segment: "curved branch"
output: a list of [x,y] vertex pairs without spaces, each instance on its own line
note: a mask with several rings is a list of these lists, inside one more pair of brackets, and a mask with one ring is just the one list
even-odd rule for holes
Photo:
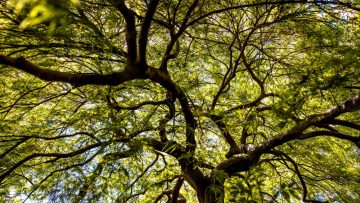
[[355,111],[360,109],[360,95],[357,95],[352,98],[330,109],[322,114],[318,114],[312,115],[303,120],[286,132],[276,136],[260,145],[251,152],[247,154],[239,154],[234,156],[219,164],[215,169],[223,170],[231,175],[237,172],[246,171],[250,169],[250,167],[258,163],[259,159],[262,154],[266,153],[276,147],[292,140],[300,139],[304,139],[321,135],[325,133],[329,135],[336,136],[340,138],[350,140],[356,142],[357,146],[360,146],[360,137],[352,137],[344,134],[333,132],[323,131],[319,131],[322,133],[309,133],[304,136],[303,131],[310,127],[326,121],[329,121],[340,115],[344,113]]
[[194,10],[198,5],[199,4],[199,0],[194,0],[192,4],[185,15],[185,17],[183,21],[177,34],[176,35],[175,40],[176,40],[181,36],[188,26],[188,24],[187,23],[191,15]]
[[284,1],[281,0],[277,1],[265,1],[257,3],[247,4],[243,4],[224,8],[215,10],[202,15],[193,20],[186,25],[186,27],[188,27],[193,25],[199,21],[208,17],[212,15],[220,13],[231,10],[236,10],[236,9],[253,7],[267,5],[273,5],[294,4],[305,4],[303,3],[310,4],[330,4],[341,5],[357,11],[360,10],[360,8],[355,7],[350,3],[346,3],[335,0],[333,1],[320,0],[308,1],[300,0],[296,0]]
[[159,105],[166,104],[166,100],[158,101],[145,101],[140,103],[133,106],[121,106],[116,103],[112,102],[109,96],[107,96],[107,101],[110,107],[116,110],[136,110],[146,105],[152,105],[154,106]]
[[[100,37],[104,40],[105,40],[107,45],[111,48],[111,53],[117,54],[121,56],[127,57],[127,53],[124,51],[112,45],[106,38],[106,37],[103,32],[99,29],[97,25],[88,18],[84,12],[80,7],[78,7],[76,8],[80,15],[79,18],[83,21]],[[103,52],[106,51],[102,48],[98,47],[95,48],[98,50],[103,50]],[[90,47],[94,49],[94,46],[93,45]],[[65,45],[68,46],[70,45]]]
[[22,202],[26,202],[31,196],[44,182],[55,174],[60,172],[69,170],[69,169],[82,166],[88,163],[94,159],[97,154],[95,154],[88,159],[83,162],[68,166],[67,166],[63,168],[58,169],[51,172],[44,178],[37,183],[36,184],[35,188],[28,194],[27,195],[26,199]]
[[195,133],[196,123],[194,116],[190,108],[185,92],[171,80],[169,76],[159,70],[149,66],[146,75],[133,73],[127,70],[106,75],[81,73],[75,74],[39,68],[22,57],[16,58],[0,55],[0,64],[9,65],[46,81],[56,81],[69,83],[77,87],[89,84],[115,86],[134,79],[144,79],[148,78],[154,82],[159,84],[163,87],[168,90],[179,100],[186,123],[186,136],[187,150],[193,152],[196,147]]
[[70,134],[64,134],[56,136],[49,136],[49,137],[38,135],[28,135],[18,136],[14,135],[11,137],[21,137],[23,139],[33,139],[48,140],[46,141],[53,140],[61,139],[65,138],[72,137],[80,135],[85,135],[97,141],[99,141],[95,136],[95,135],[85,131],[81,132],[78,132]]
[[[266,93],[259,95],[256,99],[251,102],[237,106],[230,109],[225,112],[229,113],[233,111],[240,110],[248,108],[257,106],[261,101],[263,99],[267,97],[276,96],[275,94],[271,93]],[[267,109],[269,108],[265,108],[265,110]]]
[[4,173],[0,175],[0,183],[15,170],[26,162],[38,157],[54,157],[58,159],[63,158],[67,158],[71,157],[76,156],[94,148],[100,147],[104,145],[110,144],[110,142],[105,142],[101,143],[98,143],[87,146],[75,151],[67,153],[62,154],[60,153],[35,153],[28,156],[24,158],[18,162]]
[[159,135],[162,142],[167,142],[168,140],[166,136],[166,123],[168,122],[175,117],[175,96],[174,98],[171,94],[171,92],[167,91],[167,95],[165,101],[168,108],[168,113],[161,121],[160,119],[158,130],[159,128]]
[[4,109],[9,108],[8,112],[9,110],[10,112],[11,108],[12,108],[22,99],[29,94],[36,91],[44,89],[52,83],[53,82],[48,82],[48,83],[40,87],[35,88],[27,91],[19,96],[13,103],[7,106],[3,106],[0,108]]
[[168,90],[178,99],[183,113],[185,118],[186,124],[186,147],[187,151],[192,152],[194,152],[196,147],[195,133],[196,125],[196,121],[192,112],[186,95],[184,91],[177,85],[173,82],[167,74],[157,69],[153,68],[149,66],[148,69],[147,74],[149,75],[149,79],[159,84]]
[[[153,18],[152,17],[152,21],[161,26],[168,29],[171,29],[171,25],[169,23],[159,19]],[[140,15],[135,12],[133,13],[138,19],[142,20],[146,17]]]
[[4,157],[12,151],[23,143],[27,141],[29,138],[27,137],[23,137],[21,140],[14,145],[8,149],[4,152],[0,154],[0,159]]
[[[167,50],[166,48],[165,54],[162,60],[161,67],[160,65],[160,70],[168,74],[167,65],[170,59],[173,59],[177,57],[180,52],[180,49],[179,40],[177,40],[176,41],[175,36],[171,35],[171,39],[169,44],[167,46]],[[176,48],[174,53],[171,53],[172,50],[174,45],[176,45]]]
[[327,123],[338,125],[344,126],[355,129],[360,131],[360,125],[347,121],[342,120],[338,119],[333,119],[335,120],[331,120],[331,121]]
[[[165,52],[164,59],[163,57],[162,63],[160,69],[162,71],[165,73],[168,73],[167,68],[167,64],[169,60],[176,57],[178,50],[175,51],[175,54],[171,54],[172,49],[175,44],[177,45],[177,50],[179,47],[178,40],[181,35],[183,34],[187,27],[187,25],[186,25],[193,11],[197,6],[199,2],[199,0],[194,0],[192,4],[185,15],[185,17],[177,33],[175,34],[174,34],[172,29],[170,29],[171,40],[170,41]],[[177,4],[180,5],[180,4],[181,3]]]
[[[193,156],[189,156],[185,158],[182,157],[182,155],[188,155],[188,151],[185,149],[180,145],[174,141],[169,141],[166,143],[161,142],[155,139],[144,139],[143,141],[149,146],[158,151],[167,153],[174,157],[179,161],[183,174],[184,179],[194,188],[198,188],[197,182],[203,182],[207,181],[206,177],[205,176],[198,167],[194,166],[196,163],[200,163],[200,165],[204,166]],[[165,150],[171,145],[175,145],[170,149],[172,150]],[[208,165],[206,166],[212,168],[212,166]]]
[[300,140],[305,139],[311,138],[319,136],[329,136],[350,141],[354,143],[360,148],[360,136],[355,137],[353,136],[348,135],[343,133],[331,131],[315,131],[313,132],[308,133],[304,134],[301,134],[298,139]]
[[[303,131],[304,131],[311,126],[331,122],[331,120],[344,113],[356,111],[360,109],[360,94],[359,94],[347,100],[340,104],[335,106],[324,113],[320,114],[316,114],[308,116],[307,118],[301,121],[296,125],[286,132],[278,135],[259,146],[254,152],[254,154],[260,155],[265,152],[275,147],[283,144],[287,142],[292,140],[299,139],[303,136]],[[337,136],[343,136],[340,132]],[[325,132],[329,134],[329,131],[320,131]],[[352,137],[348,139],[353,139]],[[331,132],[334,133],[336,132]]]
[[37,77],[45,81],[53,81],[64,82],[69,83],[74,86],[77,87],[89,84],[104,85],[108,85],[115,86],[134,79],[140,79],[141,76],[131,73],[127,70],[106,75],[95,74],[85,73],[69,73],[40,68],[28,61],[22,57],[15,58],[3,55],[0,55],[0,64],[8,65]]
[[290,156],[285,153],[282,152],[278,150],[272,150],[268,152],[276,156],[282,156],[284,157],[293,165],[295,172],[299,179],[302,187],[303,189],[303,194],[302,201],[306,202],[310,201],[306,199],[307,195],[307,187],[305,182],[300,172],[299,168],[297,164]]
[[[236,71],[240,64],[240,56],[241,54],[236,58],[234,64],[233,61],[233,53],[232,48],[234,45],[236,38],[235,36],[228,49],[229,49],[229,65],[222,63],[227,67],[227,71],[226,71],[222,80],[220,88],[214,96],[213,100],[211,104],[211,109],[214,110],[217,103],[221,95],[226,92],[230,89],[230,82],[234,79],[236,75]],[[244,48],[240,51],[242,52],[246,49]]]
[[253,80],[259,85],[261,92],[261,94],[265,94],[265,89],[263,81],[260,80],[255,74],[251,67],[251,63],[248,63],[245,55],[243,53],[242,55],[242,60],[244,64],[245,67]]

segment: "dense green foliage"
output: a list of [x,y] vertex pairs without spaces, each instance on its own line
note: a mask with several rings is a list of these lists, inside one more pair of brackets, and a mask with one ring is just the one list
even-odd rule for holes
[[355,202],[360,200],[360,37],[359,5],[357,1],[337,1],[193,0],[136,0],[132,1],[100,0],[0,0],[0,202],[22,202],[30,200],[45,202],[180,202],[268,202]]

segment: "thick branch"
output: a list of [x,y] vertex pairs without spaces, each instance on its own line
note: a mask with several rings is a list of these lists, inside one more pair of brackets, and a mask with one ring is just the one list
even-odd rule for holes
[[146,51],[148,38],[148,34],[151,23],[152,20],[156,10],[156,8],[159,2],[159,0],[151,0],[147,11],[144,20],[143,18],[143,23],[141,29],[139,39],[139,54],[140,60],[139,58],[140,64],[140,68],[145,68],[146,62]]
[[347,121],[342,120],[338,119],[333,119],[335,120],[332,120],[328,123],[332,124],[344,126],[355,129],[360,131],[360,125]]
[[155,106],[158,105],[167,104],[167,102],[166,100],[158,101],[148,101],[140,102],[140,103],[133,106],[121,106],[117,104],[117,102],[111,100],[110,96],[106,96],[108,97],[106,98],[109,106],[113,109],[118,110],[136,110],[146,105],[151,105]]
[[128,52],[128,59],[131,64],[134,64],[136,60],[137,56],[137,43],[136,45],[137,34],[135,24],[135,16],[131,10],[126,6],[124,0],[118,0],[120,1],[113,0],[109,0],[109,1],[114,7],[118,9],[125,19],[126,23],[126,37]]
[[[340,104],[326,111],[325,113],[312,115],[301,121],[296,125],[286,132],[274,137],[261,145],[253,152],[259,155],[275,147],[283,144],[289,141],[301,138],[303,131],[304,131],[311,126],[318,125],[316,124],[331,122],[331,120],[344,113],[360,110],[360,93],[352,98],[347,100]],[[321,132],[327,132],[326,130]]]
[[45,81],[53,81],[64,82],[69,83],[76,87],[77,87],[89,84],[104,85],[108,85],[115,86],[128,81],[135,79],[139,79],[141,77],[135,74],[134,74],[127,71],[117,72],[111,74],[105,75],[85,73],[69,73],[40,68],[28,61],[23,57],[15,58],[3,55],[0,55],[0,64],[8,65],[28,73]]
[[301,140],[304,139],[306,139],[319,136],[330,136],[350,141],[354,143],[360,148],[360,136],[355,137],[353,136],[348,135],[343,133],[330,131],[315,131],[313,132],[302,134],[297,138]]
[[259,161],[259,157],[251,155],[245,154],[237,154],[239,155],[234,155],[234,156],[226,160],[219,164],[216,168],[218,170],[222,170],[229,174],[229,175],[233,175],[238,172],[247,171],[251,168],[250,167],[255,165]]
[[171,199],[169,203],[179,203],[178,199],[180,190],[184,181],[184,178],[183,177],[179,177],[175,185],[171,195]]
[[192,4],[189,9],[188,9],[184,19],[180,27],[175,39],[177,40],[183,33],[188,26],[188,24],[187,24],[190,17],[195,8],[198,6],[199,2],[199,0],[194,0]]
[[189,151],[194,152],[196,145],[195,135],[196,121],[192,112],[189,105],[186,94],[185,94],[181,88],[172,81],[168,75],[162,72],[157,69],[150,67],[148,67],[148,71],[147,73],[149,77],[152,81],[157,83],[159,84],[168,90],[178,99],[181,106],[182,112],[184,115],[186,123],[186,145],[187,151]]
[[259,158],[262,154],[267,152],[272,149],[289,141],[299,139],[304,139],[321,135],[328,135],[337,137],[355,142],[360,147],[359,137],[353,137],[343,134],[334,132],[326,131],[320,131],[312,133],[304,134],[303,133],[306,129],[312,126],[329,121],[340,115],[344,113],[355,111],[360,109],[360,95],[357,95],[352,98],[330,109],[322,114],[318,114],[312,115],[308,117],[304,120],[300,122],[292,128],[286,132],[274,137],[266,142],[257,147],[254,151],[248,154],[243,154],[235,155],[229,159],[219,164],[216,168],[220,170],[223,170],[229,174],[233,174],[237,172],[246,171],[252,166],[258,162]]
[[227,158],[230,158],[233,154],[240,153],[238,146],[236,142],[230,133],[226,126],[224,122],[222,121],[223,117],[214,115],[210,115],[211,118],[217,126],[221,132],[227,142],[230,146],[230,150],[229,151],[226,155]]
[[133,73],[127,70],[106,75],[80,73],[76,74],[50,70],[39,68],[22,57],[16,58],[0,55],[0,64],[9,65],[46,81],[56,81],[69,83],[77,87],[88,84],[103,85],[108,85],[115,86],[134,79],[144,79],[148,78],[164,87],[169,91],[179,100],[186,123],[186,134],[187,150],[194,152],[196,146],[195,134],[196,122],[194,116],[191,110],[186,96],[182,89],[173,82],[170,77],[158,70],[149,66],[146,75]]

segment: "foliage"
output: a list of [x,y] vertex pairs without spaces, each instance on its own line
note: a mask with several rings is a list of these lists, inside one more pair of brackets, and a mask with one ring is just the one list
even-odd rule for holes
[[360,113],[360,68],[360,37],[359,16],[360,6],[358,1],[322,1],[202,0],[163,1],[67,0],[58,1],[50,0],[1,0],[0,8],[0,202],[24,202],[28,200],[45,202],[173,202],[259,202],[356,202],[360,197]]

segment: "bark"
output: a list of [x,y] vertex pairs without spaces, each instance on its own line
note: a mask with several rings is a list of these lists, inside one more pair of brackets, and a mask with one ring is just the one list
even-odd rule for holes
[[224,201],[224,194],[225,196],[224,187],[224,182],[216,182],[216,183],[209,181],[205,182],[198,182],[199,186],[198,185],[199,190],[197,192],[197,196],[199,203],[223,203]]

